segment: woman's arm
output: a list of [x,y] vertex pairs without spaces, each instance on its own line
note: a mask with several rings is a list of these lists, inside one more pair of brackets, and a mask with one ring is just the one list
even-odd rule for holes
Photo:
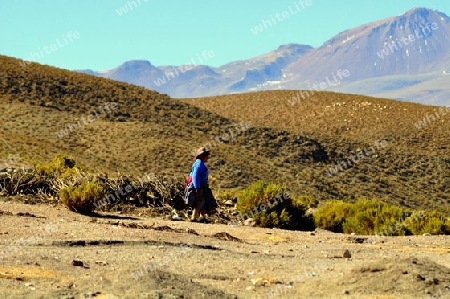
[[192,181],[195,189],[200,189],[201,168],[201,163],[198,163],[198,159],[193,165],[192,170]]

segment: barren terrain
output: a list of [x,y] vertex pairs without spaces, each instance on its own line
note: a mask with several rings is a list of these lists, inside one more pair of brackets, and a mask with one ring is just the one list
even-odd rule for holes
[[[289,231],[227,224],[205,224],[166,220],[166,216],[150,217],[147,209],[138,210],[128,216],[123,213],[104,213],[95,218],[70,212],[60,204],[24,204],[28,200],[3,197],[0,206],[1,227],[0,232],[0,253],[3,258],[0,262],[0,293],[7,298],[237,298],[432,298],[450,297],[450,241],[448,236],[417,236],[397,237],[353,236],[318,230],[314,232]],[[347,249],[352,257],[343,255]]]

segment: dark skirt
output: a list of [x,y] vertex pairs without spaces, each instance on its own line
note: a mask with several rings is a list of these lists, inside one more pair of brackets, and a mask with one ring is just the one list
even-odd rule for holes
[[216,200],[213,195],[212,191],[207,184],[202,186],[199,193],[195,192],[192,182],[186,188],[184,198],[185,203],[191,207],[200,209],[200,213],[209,213],[215,210],[218,206]]

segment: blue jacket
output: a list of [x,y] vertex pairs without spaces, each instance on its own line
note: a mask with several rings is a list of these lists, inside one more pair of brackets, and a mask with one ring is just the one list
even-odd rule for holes
[[200,189],[202,185],[208,183],[208,169],[204,163],[201,159],[195,159],[197,160],[193,163],[192,168],[190,175],[192,177],[192,181],[195,189]]

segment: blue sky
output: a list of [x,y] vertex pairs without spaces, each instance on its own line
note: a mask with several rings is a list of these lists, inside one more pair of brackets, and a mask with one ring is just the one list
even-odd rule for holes
[[[180,65],[189,63],[205,51],[213,51],[214,55],[205,64],[217,66],[236,60],[246,59],[274,50],[280,45],[290,43],[306,44],[317,47],[339,32],[373,21],[400,14],[414,7],[425,7],[438,10],[450,16],[450,0],[308,0],[246,0],[188,0],[38,0],[0,0],[0,54],[25,59],[35,60],[40,63],[68,69],[83,69],[104,70],[113,68],[128,60],[137,59],[149,60],[153,65]],[[266,23],[267,28],[257,34],[251,33],[263,20],[270,21],[273,16],[272,27]],[[29,55],[34,52],[34,58]]]

